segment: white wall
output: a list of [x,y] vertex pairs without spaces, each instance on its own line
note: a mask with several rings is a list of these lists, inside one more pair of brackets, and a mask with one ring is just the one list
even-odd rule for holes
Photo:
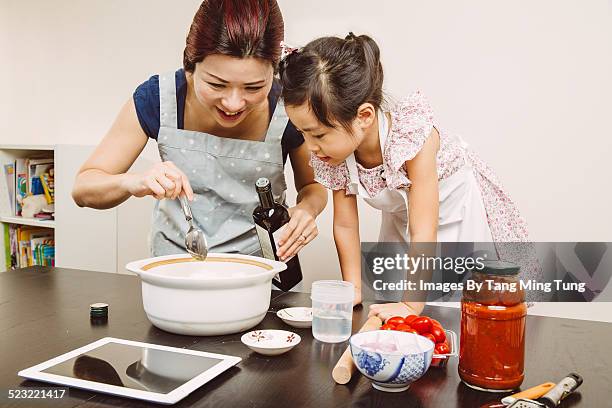
[[473,1],[469,2],[363,1],[329,1],[300,10],[290,0],[281,2],[287,24],[286,39],[301,45],[316,35],[331,34],[344,35],[349,31],[371,34],[380,43],[386,75],[386,90],[399,98],[417,88],[422,89],[432,104],[442,126],[461,133],[476,151],[494,168],[527,219],[534,240],[546,241],[608,240],[612,238],[612,216],[609,210],[612,195],[606,185],[611,172],[612,127],[607,119],[611,112],[611,22],[607,1]]
[[[417,88],[427,94],[442,127],[459,132],[496,171],[528,221],[533,239],[540,241],[612,241],[612,199],[608,179],[612,171],[611,78],[611,27],[610,2],[603,0],[578,1],[556,0],[491,2],[483,0],[465,2],[435,1],[279,0],[286,22],[286,39],[290,44],[303,45],[313,37],[332,34],[345,35],[349,30],[372,35],[381,45],[387,93],[398,98]],[[68,143],[95,144],[101,139],[123,102],[130,97],[135,87],[153,73],[178,67],[181,63],[184,38],[199,1],[130,0],[82,1],[74,0],[36,1],[0,0],[0,143]],[[339,276],[332,242],[329,210],[318,219],[322,236],[304,251],[303,262],[317,276]],[[364,207],[363,239],[376,239],[378,215]]]

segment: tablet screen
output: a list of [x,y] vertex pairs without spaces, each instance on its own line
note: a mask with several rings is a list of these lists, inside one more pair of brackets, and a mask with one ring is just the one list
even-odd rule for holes
[[139,346],[110,342],[45,369],[40,372],[119,386],[132,389],[166,394],[223,361],[222,359]]

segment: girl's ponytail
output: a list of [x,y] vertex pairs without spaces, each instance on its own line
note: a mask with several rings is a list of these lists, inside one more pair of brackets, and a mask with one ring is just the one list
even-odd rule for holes
[[364,35],[355,36],[353,32],[350,32],[344,39],[348,41],[354,41],[363,48],[366,69],[372,85],[371,88],[372,93],[369,98],[374,101],[378,101],[381,105],[383,100],[382,91],[382,86],[384,78],[383,69],[380,60],[380,50],[377,44],[371,37]]

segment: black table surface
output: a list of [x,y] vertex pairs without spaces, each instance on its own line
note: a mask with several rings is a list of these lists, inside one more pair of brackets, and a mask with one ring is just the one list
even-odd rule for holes
[[[107,336],[150,343],[239,356],[243,360],[175,405],[185,407],[462,407],[478,408],[485,403],[499,401],[502,395],[472,390],[461,383],[457,371],[458,360],[453,358],[445,368],[432,368],[404,393],[386,393],[373,389],[368,379],[356,373],[347,385],[338,385],[331,379],[331,370],[348,343],[328,344],[314,340],[309,329],[291,329],[275,316],[276,311],[285,307],[310,305],[309,294],[273,292],[270,310],[258,328],[276,328],[296,331],[302,338],[301,344],[282,356],[267,357],[256,354],[240,342],[240,334],[212,337],[198,337],[175,335],[156,328],[148,321],[142,305],[140,280],[133,276],[54,268],[33,267],[0,274],[0,407],[46,406],[71,407],[144,407],[156,404],[71,388],[62,399],[52,401],[16,400],[7,398],[9,389],[24,389],[49,385],[17,377],[17,372]],[[556,318],[529,316],[527,322],[525,374],[523,389],[548,381],[557,382],[570,372],[577,372],[585,378],[583,385],[562,403],[562,407],[586,407],[595,408],[612,406],[612,324]],[[428,306],[424,312],[440,321],[447,328],[459,333],[460,311],[452,308]],[[109,302],[109,319],[107,325],[92,325],[89,318],[89,305],[96,302]],[[352,330],[356,331],[367,318],[367,307],[357,307],[354,314]]]

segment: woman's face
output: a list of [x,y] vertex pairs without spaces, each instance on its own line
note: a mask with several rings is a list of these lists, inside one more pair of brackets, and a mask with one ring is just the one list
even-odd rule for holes
[[203,61],[196,64],[193,74],[193,84],[196,98],[203,108],[208,111],[220,126],[229,128],[234,127],[240,123],[254,110],[267,103],[267,96],[271,89],[273,78],[273,67],[269,62],[258,58],[241,58],[217,54],[206,56]]
[[338,124],[331,128],[319,122],[307,103],[297,106],[286,106],[287,113],[291,121],[297,129],[304,137],[305,142],[308,149],[319,158],[330,165],[337,166],[344,162],[346,158],[355,151],[363,139],[364,135],[363,129],[355,123],[352,125],[352,133],[347,131],[345,128]]

